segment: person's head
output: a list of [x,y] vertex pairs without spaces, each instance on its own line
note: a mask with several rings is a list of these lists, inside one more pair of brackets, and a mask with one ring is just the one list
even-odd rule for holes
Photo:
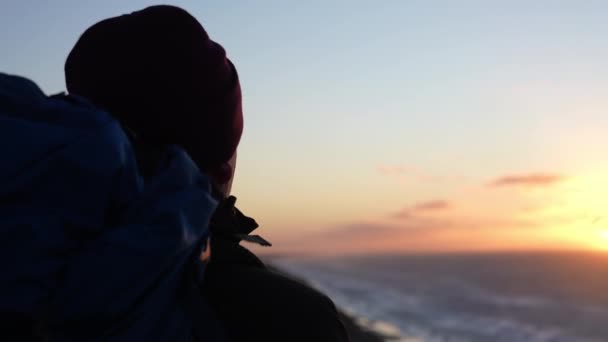
[[178,144],[186,150],[202,171],[210,175],[223,190],[229,192],[235,164],[237,146],[241,137],[243,125],[240,85],[235,67],[226,57],[224,49],[218,44],[212,41],[200,23],[186,11],[172,6],[153,6],[137,12],[104,20],[87,29],[70,52],[65,65],[66,84],[69,93],[86,97],[95,104],[107,110],[137,135],[138,141],[144,144]]

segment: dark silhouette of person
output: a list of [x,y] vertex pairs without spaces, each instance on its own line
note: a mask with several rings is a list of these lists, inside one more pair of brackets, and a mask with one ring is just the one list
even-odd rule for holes
[[[198,21],[184,10],[171,6],[153,6],[137,12],[104,20],[87,29],[70,52],[65,65],[66,84],[70,94],[84,97],[119,120],[130,136],[140,170],[148,183],[165,166],[167,147],[176,145],[184,149],[197,166],[201,173],[210,177],[213,183],[212,196],[220,203],[209,223],[211,232],[210,246],[201,257],[206,263],[202,282],[197,282],[196,272],[184,272],[184,282],[194,285],[202,298],[201,305],[209,305],[228,341],[347,341],[348,337],[332,301],[312,288],[268,268],[252,253],[239,244],[243,240],[266,244],[264,239],[252,233],[258,224],[235,207],[235,198],[229,195],[236,164],[236,152],[243,129],[243,116],[240,85],[236,69],[221,46],[212,40]],[[203,341],[208,329],[203,322],[193,328]],[[181,296],[189,303],[188,296],[198,296],[181,286]],[[195,303],[188,314],[198,315]]]

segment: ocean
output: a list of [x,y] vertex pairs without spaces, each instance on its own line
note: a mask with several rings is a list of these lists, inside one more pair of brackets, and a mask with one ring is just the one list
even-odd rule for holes
[[408,255],[378,255],[374,256],[309,258],[301,257],[282,257],[273,259],[272,263],[281,269],[305,280],[332,298],[339,308],[355,318],[360,324],[385,336],[387,341],[418,342],[475,342],[479,341],[532,342],[595,342],[608,341],[608,254],[591,253],[503,253],[497,254]]

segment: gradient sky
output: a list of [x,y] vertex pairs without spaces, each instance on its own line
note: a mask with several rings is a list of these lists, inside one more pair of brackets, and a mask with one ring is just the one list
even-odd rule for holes
[[[406,1],[320,1],[172,1],[198,17],[214,40],[224,45],[238,69],[242,82],[246,120],[234,192],[242,209],[262,223],[262,233],[276,244],[274,251],[329,253],[396,251],[408,252],[548,248],[608,248],[608,96],[608,1]],[[28,76],[49,92],[63,91],[63,60],[81,32],[96,21],[142,8],[157,2],[132,0],[60,0],[56,1],[4,0],[0,6],[0,71]]]

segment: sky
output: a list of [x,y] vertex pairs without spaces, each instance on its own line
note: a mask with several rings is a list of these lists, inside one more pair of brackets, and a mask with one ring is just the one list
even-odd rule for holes
[[[239,71],[244,97],[245,126],[233,192],[238,198],[238,207],[261,223],[259,233],[274,243],[273,252],[339,254],[393,252],[439,252],[550,249],[591,249],[608,251],[608,182],[608,20],[608,2],[587,0],[553,1],[425,1],[393,0],[225,1],[186,0],[167,2],[184,8],[198,18],[214,40],[222,44]],[[157,2],[134,0],[60,0],[54,1],[4,0],[0,6],[0,71],[27,76],[49,93],[64,91],[63,62],[79,35],[89,26],[101,19],[134,11]]]

